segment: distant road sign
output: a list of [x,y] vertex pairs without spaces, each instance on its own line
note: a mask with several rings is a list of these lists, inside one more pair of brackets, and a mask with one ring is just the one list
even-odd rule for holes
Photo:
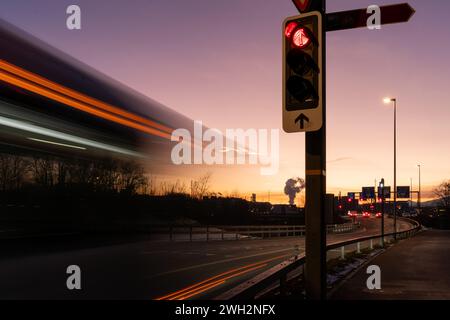
[[410,198],[410,187],[408,186],[401,186],[397,187],[397,198],[403,199],[407,199]]
[[381,188],[378,188],[378,192],[379,196],[383,195],[385,199],[390,199],[391,197],[391,187],[389,186],[385,186],[382,191]]
[[362,190],[362,199],[364,200],[371,199],[375,199],[375,187],[363,187]]
[[[367,13],[367,8],[363,9],[360,9],[326,14],[326,31],[334,31],[343,30],[366,27],[367,25],[367,19],[372,15]],[[380,7],[381,11],[381,25],[408,22],[415,12],[415,10],[407,3],[401,3],[403,4],[389,5]]]

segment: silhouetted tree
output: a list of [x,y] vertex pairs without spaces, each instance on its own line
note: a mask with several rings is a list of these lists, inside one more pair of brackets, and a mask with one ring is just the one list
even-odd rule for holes
[[135,194],[144,189],[147,185],[148,181],[145,175],[144,168],[136,162],[122,162],[118,169],[118,175],[119,191],[124,192],[128,194]]
[[43,158],[39,158],[35,157],[31,162],[30,167],[31,174],[33,179],[35,183],[44,187],[52,187],[57,179],[57,175],[56,174],[57,170],[57,166],[56,162],[52,159],[48,157]]
[[212,174],[209,172],[204,175],[199,178],[199,179],[191,181],[191,195],[193,198],[202,199],[208,194],[210,187],[210,182]]
[[29,161],[23,157],[17,156],[16,155],[0,154],[0,187],[2,191],[12,190],[16,190],[20,188],[25,180],[29,165]]
[[439,186],[434,189],[434,194],[439,197],[442,206],[446,208],[450,208],[450,180],[446,180],[448,181],[443,181]]

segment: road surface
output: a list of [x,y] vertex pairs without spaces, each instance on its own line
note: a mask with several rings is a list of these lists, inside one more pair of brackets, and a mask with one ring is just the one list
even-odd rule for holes
[[364,268],[348,281],[331,297],[336,300],[450,300],[450,256],[447,251],[450,246],[450,231],[428,231],[422,232],[415,237],[401,242],[373,260],[370,265],[378,265],[381,269],[381,290],[369,291],[366,286],[367,276]]
[[[89,248],[52,251],[46,253],[42,251],[0,259],[0,299],[189,299],[209,299],[223,292],[280,262],[304,251],[304,238],[274,238],[266,240],[257,240],[193,242],[145,241]],[[380,226],[380,219],[363,219],[361,229],[353,233],[328,236],[328,242],[344,240],[358,236],[379,234]],[[78,265],[81,269],[81,290],[69,291],[66,286],[67,277],[66,270],[69,265]],[[386,232],[392,231],[392,220],[386,220]],[[400,225],[402,230],[410,226],[402,221]]]

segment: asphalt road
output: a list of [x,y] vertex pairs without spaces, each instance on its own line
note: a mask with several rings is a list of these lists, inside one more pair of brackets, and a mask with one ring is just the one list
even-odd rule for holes
[[[141,241],[131,243],[45,253],[41,251],[34,253],[28,251],[26,255],[0,259],[0,299],[189,299],[206,299],[211,298],[231,288],[235,285],[294,255],[304,251],[304,238],[273,238],[268,240],[256,240],[193,242]],[[380,234],[380,219],[362,219],[363,228],[354,233],[337,235],[329,235],[327,241],[332,242],[348,239],[356,236]],[[68,290],[66,286],[67,277],[66,270],[69,265],[78,265],[81,269],[81,290]],[[386,223],[386,232],[392,231],[392,223],[389,219]],[[401,222],[401,229],[407,228],[408,224]]]
[[430,230],[422,232],[415,237],[401,242],[373,260],[370,264],[379,266],[381,270],[381,290],[368,290],[366,284],[368,276],[364,268],[348,281],[331,297],[336,300],[450,300],[450,273],[448,272],[450,264],[450,257],[447,253],[450,246],[450,231],[442,231]]

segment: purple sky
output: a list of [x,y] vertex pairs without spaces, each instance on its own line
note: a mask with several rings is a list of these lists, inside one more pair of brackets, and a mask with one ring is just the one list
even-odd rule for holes
[[[5,0],[0,3],[0,16],[101,71],[176,110],[211,127],[224,128],[281,128],[281,24],[285,17],[295,15],[296,10],[289,0],[157,0],[101,0],[91,1],[39,0]],[[381,31],[357,30],[328,34],[328,188],[331,192],[357,190],[363,185],[373,185],[375,179],[386,178],[387,183],[392,183],[392,109],[382,103],[382,98],[389,95],[398,97],[398,184],[410,185],[410,177],[417,183],[417,163],[423,164],[423,184],[429,189],[450,175],[450,104],[450,65],[446,60],[450,55],[450,32],[447,22],[450,16],[450,0],[409,0],[417,12],[409,23],[383,27]],[[274,177],[260,177],[258,168],[244,171],[246,179],[241,179],[237,188],[235,178],[243,176],[242,168],[229,169],[227,174],[214,176],[215,187],[222,190],[265,193],[282,191],[286,178],[304,175],[304,134],[281,135],[281,166],[279,175]],[[392,3],[396,1],[328,0],[328,12]],[[68,31],[65,27],[65,7],[75,3],[82,8],[82,31]]]

